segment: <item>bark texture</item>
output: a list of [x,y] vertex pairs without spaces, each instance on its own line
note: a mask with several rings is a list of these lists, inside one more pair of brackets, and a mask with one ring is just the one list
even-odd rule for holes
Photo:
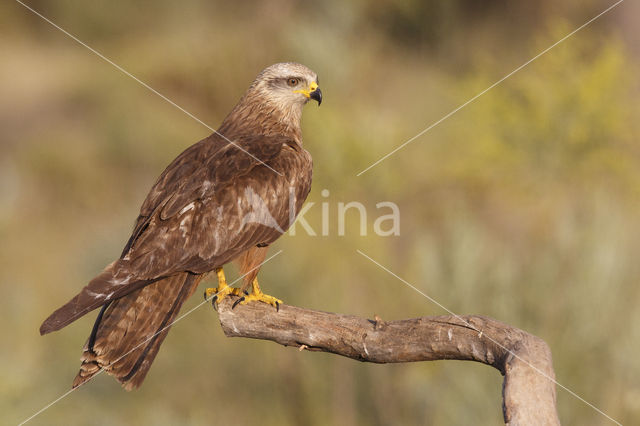
[[452,359],[475,361],[492,366],[504,375],[503,390],[503,412],[506,425],[560,425],[556,408],[555,377],[550,349],[543,340],[521,330],[487,317],[470,315],[425,317],[384,322],[381,318],[367,319],[355,316],[324,312],[283,305],[278,312],[271,306],[261,303],[232,306],[237,297],[228,297],[218,305],[220,323],[226,336],[269,340],[285,346],[293,346],[304,350],[328,352],[365,362],[382,363],[393,363]]

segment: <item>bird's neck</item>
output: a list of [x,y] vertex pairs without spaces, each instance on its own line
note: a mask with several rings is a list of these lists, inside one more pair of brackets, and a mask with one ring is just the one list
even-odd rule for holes
[[270,103],[253,96],[250,93],[245,95],[224,120],[217,131],[229,138],[250,134],[252,135],[283,136],[293,139],[301,145],[302,141],[301,126],[302,105],[295,105],[290,108],[283,108],[279,105]]

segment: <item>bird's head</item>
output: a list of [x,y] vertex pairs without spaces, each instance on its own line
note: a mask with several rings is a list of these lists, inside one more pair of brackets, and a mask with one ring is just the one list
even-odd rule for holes
[[297,134],[300,128],[300,121],[304,105],[310,100],[316,100],[319,105],[322,101],[322,93],[318,85],[318,78],[316,73],[307,67],[298,63],[289,62],[285,63],[277,63],[266,68],[258,75],[245,94],[223,123],[221,130],[229,131],[246,132],[248,126],[256,126],[260,128],[254,131],[269,133],[279,133],[291,131]]
[[318,78],[316,73],[304,65],[297,63],[287,62],[289,63],[279,63],[269,66],[261,72],[253,83],[252,87],[258,91],[266,98],[279,104],[284,107],[297,105],[302,106],[312,99],[317,101],[319,105],[322,101],[322,93],[318,85]]

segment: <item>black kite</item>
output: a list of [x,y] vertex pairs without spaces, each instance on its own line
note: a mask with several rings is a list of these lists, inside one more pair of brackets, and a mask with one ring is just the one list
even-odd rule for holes
[[[303,148],[300,123],[303,107],[311,98],[321,103],[322,97],[316,74],[305,66],[294,63],[278,63],[262,71],[216,132],[185,150],[162,173],[143,203],[132,234],[120,257],[108,266],[72,299],[46,319],[40,329],[41,335],[58,330],[93,310],[102,307],[83,352],[81,368],[73,383],[74,388],[87,381],[102,369],[112,375],[128,390],[140,386],[182,305],[207,273],[217,271],[220,287],[206,290],[208,295],[216,294],[219,300],[231,293],[241,295],[251,286],[253,290],[241,303],[256,300],[278,306],[279,300],[261,292],[256,278],[269,246],[290,226],[310,191],[312,172],[312,156]],[[222,266],[232,261],[238,261],[244,282],[240,290],[226,286]]]

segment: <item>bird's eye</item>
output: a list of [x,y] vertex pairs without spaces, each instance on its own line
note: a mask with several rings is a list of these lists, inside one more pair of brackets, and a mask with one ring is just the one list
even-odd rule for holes
[[295,86],[299,83],[299,79],[298,78],[294,78],[292,77],[287,79],[287,84],[291,87]]

